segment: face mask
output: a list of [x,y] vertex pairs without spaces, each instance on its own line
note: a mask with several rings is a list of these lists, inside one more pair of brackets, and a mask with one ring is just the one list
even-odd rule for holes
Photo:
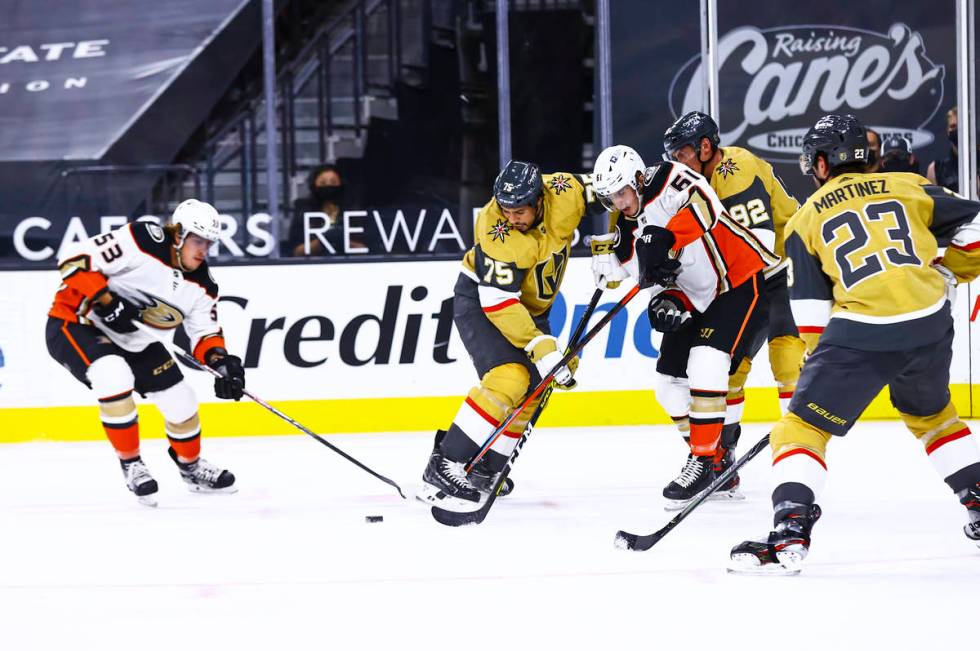
[[947,130],[947,136],[949,140],[954,146],[958,146],[958,129]]
[[338,185],[336,186],[316,186],[313,190],[313,194],[316,199],[321,202],[337,202],[343,196],[344,190],[344,185]]

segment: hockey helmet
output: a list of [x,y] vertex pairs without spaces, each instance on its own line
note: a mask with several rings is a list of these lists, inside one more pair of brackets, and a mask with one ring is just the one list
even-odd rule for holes
[[219,239],[220,229],[220,221],[218,212],[211,204],[194,199],[188,199],[179,204],[172,215],[171,223],[180,226],[181,238],[178,248],[182,245],[187,233],[192,233],[214,243]]
[[802,152],[799,158],[800,169],[804,175],[813,175],[818,154],[823,154],[831,171],[840,166],[855,163],[868,164],[868,142],[865,128],[855,116],[830,114],[819,119],[813,127],[808,130],[803,139]]
[[642,196],[642,189],[637,179],[637,173],[643,178],[646,169],[643,161],[639,154],[632,148],[624,145],[614,145],[603,150],[596,159],[593,170],[592,181],[593,188],[603,206],[610,211],[618,210],[612,200],[612,195],[626,186],[632,187],[638,198]]
[[525,206],[536,206],[538,198],[542,196],[543,190],[543,184],[540,169],[536,164],[522,161],[510,160],[498,175],[493,185],[493,195],[500,207],[510,209]]
[[698,150],[702,138],[707,137],[715,148],[720,145],[719,127],[716,122],[707,114],[697,111],[691,111],[680,117],[665,131],[663,139],[664,150],[671,159],[678,150],[689,144]]

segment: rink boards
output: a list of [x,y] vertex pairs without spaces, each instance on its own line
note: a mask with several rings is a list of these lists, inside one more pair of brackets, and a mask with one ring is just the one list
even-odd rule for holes
[[[460,263],[452,261],[357,264],[226,266],[213,270],[222,294],[219,314],[230,350],[245,360],[248,388],[317,432],[370,432],[430,430],[447,425],[466,391],[478,380],[451,322],[451,296]],[[0,273],[5,288],[0,299],[0,441],[101,439],[103,435],[92,394],[48,356],[43,336],[46,314],[60,279],[55,271],[16,271]],[[646,300],[641,295],[586,348],[577,378],[580,387],[572,392],[556,392],[541,422],[551,426],[601,426],[669,423],[650,390],[660,336],[650,330],[645,314]],[[200,372],[184,369],[202,402],[201,414],[207,437],[295,433],[294,428],[252,403],[217,403],[209,379]],[[956,331],[951,379],[953,398],[961,414],[978,416],[980,395],[971,382],[980,369],[976,353],[976,285],[961,289],[955,309]],[[594,291],[588,259],[572,259],[550,317],[554,333],[563,341]],[[778,416],[778,404],[765,350],[761,351],[749,380],[745,421],[771,421]],[[151,404],[141,404],[142,436],[162,436],[162,421]],[[897,416],[883,394],[868,408],[865,418],[889,418]],[[601,305],[608,309],[626,290],[608,291]]]

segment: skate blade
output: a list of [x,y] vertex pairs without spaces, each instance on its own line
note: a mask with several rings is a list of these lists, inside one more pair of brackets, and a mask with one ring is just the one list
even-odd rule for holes
[[137,496],[137,500],[141,505],[152,508],[156,508],[159,504],[153,495],[145,495],[143,496]]
[[781,563],[772,563],[760,564],[757,558],[752,554],[733,554],[731,558],[731,562],[726,569],[727,573],[731,574],[751,576],[795,576],[801,573],[802,568],[799,563],[789,568]]
[[238,487],[235,485],[223,488],[211,488],[188,483],[187,487],[190,492],[201,494],[233,494],[238,492]]
[[416,499],[431,506],[435,506],[443,510],[458,513],[472,513],[481,509],[486,502],[486,497],[481,494],[481,499],[478,503],[453,497],[444,493],[440,488],[424,483],[415,493]]
[[706,501],[744,501],[747,497],[738,488],[727,491],[717,491],[707,498]]

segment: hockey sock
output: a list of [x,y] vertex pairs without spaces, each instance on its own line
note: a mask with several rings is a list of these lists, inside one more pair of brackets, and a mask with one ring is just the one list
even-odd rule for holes
[[780,405],[782,413],[786,413],[795,390],[800,374],[806,347],[805,342],[798,337],[790,336],[780,336],[769,342],[769,355],[772,371],[777,384]]
[[107,437],[121,459],[127,459],[138,457],[140,452],[138,418],[136,406],[132,396],[132,390],[123,393],[99,399],[100,417]]
[[689,417],[691,450],[695,456],[714,455],[720,439],[725,416],[726,395],[727,391],[718,391],[702,390],[691,388],[692,405]]
[[165,420],[165,429],[169,443],[182,463],[191,463],[197,460],[200,454],[201,443],[200,438],[201,429],[198,415],[195,413],[192,417],[180,423],[172,423]]
[[930,416],[918,416],[902,413],[902,417],[906,425],[923,444],[928,457],[939,476],[943,478],[953,491],[957,493],[976,484],[980,479],[980,449],[974,436],[968,427],[958,416],[954,407],[950,401],[943,410]]

